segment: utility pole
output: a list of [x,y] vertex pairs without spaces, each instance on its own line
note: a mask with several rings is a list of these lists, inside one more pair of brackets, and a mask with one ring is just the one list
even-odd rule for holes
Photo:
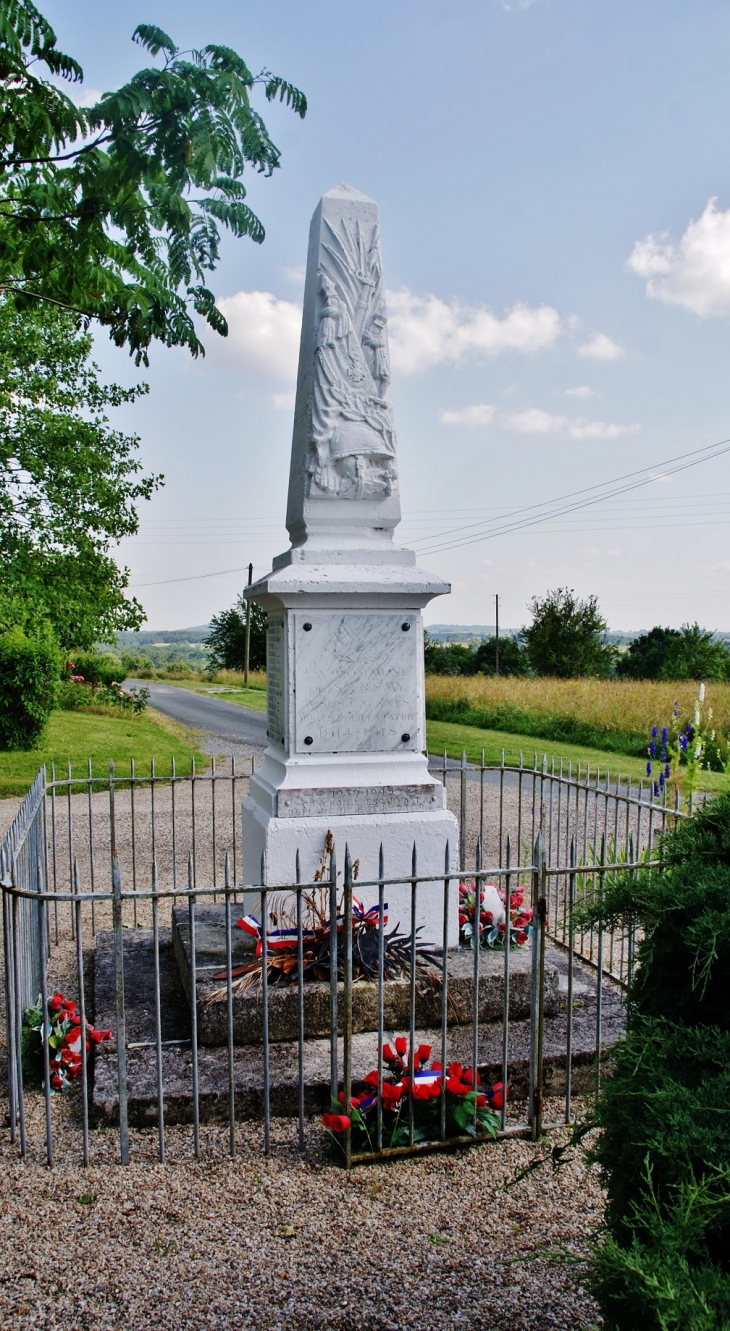
[[[245,639],[245,654],[244,685],[248,687],[249,679],[250,639],[252,606],[252,602],[247,600]],[[249,562],[248,571],[248,586],[251,586],[253,579],[253,564]]]
[[499,595],[495,593],[495,614],[496,618],[495,623],[495,675],[499,676],[500,671],[499,664]]

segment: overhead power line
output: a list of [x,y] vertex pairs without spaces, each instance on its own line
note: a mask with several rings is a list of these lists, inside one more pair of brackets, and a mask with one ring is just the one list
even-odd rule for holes
[[[423,555],[442,552],[514,532],[578,510],[586,508],[647,485],[658,479],[656,473],[660,468],[662,477],[676,474],[730,452],[730,438],[716,443],[631,472],[612,480],[578,490],[552,500],[514,510],[511,517],[519,520],[484,530],[484,524],[474,523],[452,531],[463,533],[455,540],[447,543],[439,538],[439,543],[418,551]],[[468,536],[462,534],[477,526],[482,526],[482,531]],[[587,496],[572,503],[564,502],[580,495]],[[519,514],[532,514],[528,517],[519,518]],[[596,494],[597,489],[605,492]],[[630,482],[623,486],[622,481]],[[537,509],[544,510],[536,514]]]

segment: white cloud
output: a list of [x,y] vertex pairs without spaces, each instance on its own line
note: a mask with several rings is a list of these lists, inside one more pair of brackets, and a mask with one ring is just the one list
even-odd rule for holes
[[578,346],[578,354],[583,357],[599,361],[612,361],[621,358],[625,353],[623,348],[606,335],[602,333],[598,333],[587,343]]
[[294,391],[288,391],[280,393],[276,393],[271,396],[271,401],[274,407],[279,410],[291,411],[295,408],[296,395]]
[[567,417],[553,414],[538,408],[532,408],[512,415],[507,418],[506,423],[509,429],[522,433],[550,433],[564,429],[568,425],[569,421]]
[[594,390],[587,386],[577,386],[565,390],[565,394],[574,397],[583,399],[591,397],[594,395]]
[[630,271],[647,280],[647,294],[651,297],[682,306],[704,317],[730,315],[730,209],[724,212],[716,208],[716,200],[711,198],[699,220],[691,221],[679,242],[675,244],[666,233],[659,235],[651,234],[636,244],[627,264]]
[[506,418],[505,423],[509,429],[519,433],[531,434],[566,433],[572,438],[581,440],[588,439],[614,439],[630,433],[636,433],[640,428],[638,424],[622,425],[599,421],[591,421],[581,417],[572,419],[562,415],[554,414],[538,408],[532,408],[512,415]]
[[85,90],[76,92],[71,94],[73,100],[78,107],[87,108],[97,104],[101,99],[102,93],[99,89],[91,88]]
[[508,12],[513,12],[526,9],[532,6],[537,0],[500,0],[501,7]]
[[234,295],[219,299],[217,303],[229,323],[228,339],[216,339],[215,354],[222,354],[242,368],[261,371],[274,377],[291,381],[296,375],[301,325],[301,307],[295,303],[279,299],[265,291],[240,291]]
[[283,267],[284,274],[289,281],[296,285],[303,285],[306,277],[306,265],[302,265],[295,267]]
[[419,296],[407,289],[387,292],[391,354],[394,368],[408,374],[445,362],[454,362],[474,353],[492,356],[505,352],[531,353],[553,345],[562,330],[558,312],[549,306],[533,308],[518,303],[501,319],[484,306],[471,306],[456,300],[449,303],[433,295]]
[[479,404],[454,411],[444,410],[440,412],[440,420],[445,424],[463,425],[473,427],[487,425],[492,421],[495,409],[491,404]]

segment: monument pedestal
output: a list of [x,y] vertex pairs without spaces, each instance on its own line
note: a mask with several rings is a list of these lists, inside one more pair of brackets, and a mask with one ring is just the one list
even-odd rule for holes
[[[392,541],[400,513],[377,205],[348,186],[340,186],[322,198],[311,227],[305,291],[287,517],[291,548],[275,560],[272,572],[245,592],[268,612],[267,660],[268,746],[262,767],[252,776],[243,809],[243,871],[246,884],[264,883],[273,887],[293,882],[299,853],[300,882],[310,882],[320,868],[330,833],[341,875],[347,845],[359,881],[377,880],[382,845],[385,879],[411,876],[414,846],[418,875],[442,880],[418,887],[417,918],[421,940],[440,945],[443,939],[443,876],[447,846],[452,867],[458,865],[458,827],[445,805],[445,788],[427,772],[422,609],[433,597],[451,591],[447,582],[417,567],[414,554]],[[388,886],[389,923],[410,929],[411,891],[409,883]],[[450,894],[448,945],[458,944],[458,893],[455,881]],[[377,902],[377,888],[364,890],[366,909]]]

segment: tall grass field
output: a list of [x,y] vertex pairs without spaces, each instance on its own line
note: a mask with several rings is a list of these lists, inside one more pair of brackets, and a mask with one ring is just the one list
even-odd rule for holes
[[[650,727],[669,725],[677,702],[680,722],[692,720],[698,688],[696,681],[671,682],[576,679],[466,677],[429,675],[426,679],[426,711],[428,719],[526,735],[553,742],[577,744],[635,757],[646,757]],[[724,739],[730,732],[730,683],[714,682],[706,686],[704,714],[712,707],[712,725]]]

